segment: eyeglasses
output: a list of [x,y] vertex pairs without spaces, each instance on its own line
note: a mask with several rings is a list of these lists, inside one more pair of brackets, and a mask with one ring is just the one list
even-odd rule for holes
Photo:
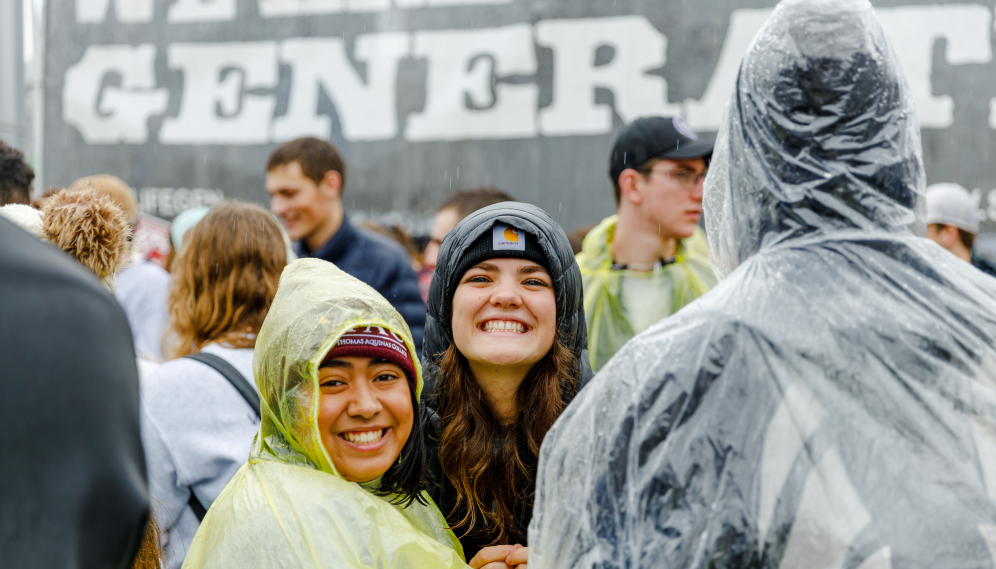
[[690,188],[695,187],[702,183],[706,176],[706,172],[700,173],[689,171],[663,171],[652,168],[651,173],[657,173],[668,177],[680,186],[684,188]]

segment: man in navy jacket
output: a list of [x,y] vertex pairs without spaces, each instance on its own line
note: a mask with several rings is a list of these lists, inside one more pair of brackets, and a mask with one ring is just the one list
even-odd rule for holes
[[299,256],[319,258],[328,261],[374,288],[394,306],[409,325],[417,349],[421,349],[425,317],[425,308],[418,289],[417,278],[406,252],[400,245],[385,237],[355,227],[350,223],[341,199],[346,180],[346,167],[337,149],[331,143],[313,138],[302,138],[284,144],[272,154],[267,165],[266,188],[271,200],[270,210],[281,219],[291,239],[296,241],[295,249]]

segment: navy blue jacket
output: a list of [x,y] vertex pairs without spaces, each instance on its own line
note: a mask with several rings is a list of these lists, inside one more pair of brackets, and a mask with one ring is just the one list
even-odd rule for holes
[[416,274],[412,268],[408,254],[401,245],[379,234],[355,228],[344,214],[342,226],[318,251],[310,252],[303,241],[296,242],[295,249],[298,256],[318,258],[332,263],[342,270],[372,287],[393,305],[409,326],[417,350],[421,353],[425,320],[425,306],[419,292]]

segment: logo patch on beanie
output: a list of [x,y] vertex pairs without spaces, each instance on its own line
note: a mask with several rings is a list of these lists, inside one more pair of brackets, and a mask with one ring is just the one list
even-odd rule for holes
[[525,239],[522,231],[503,224],[495,224],[493,227],[493,245],[492,249],[495,251],[507,250],[516,251],[525,251]]

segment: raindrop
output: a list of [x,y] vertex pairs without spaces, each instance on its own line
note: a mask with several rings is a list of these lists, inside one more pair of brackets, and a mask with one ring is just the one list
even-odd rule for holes
[[460,168],[458,165],[456,172],[456,178],[459,179],[460,175]]
[[562,211],[562,202],[559,202],[558,207],[558,213]]

